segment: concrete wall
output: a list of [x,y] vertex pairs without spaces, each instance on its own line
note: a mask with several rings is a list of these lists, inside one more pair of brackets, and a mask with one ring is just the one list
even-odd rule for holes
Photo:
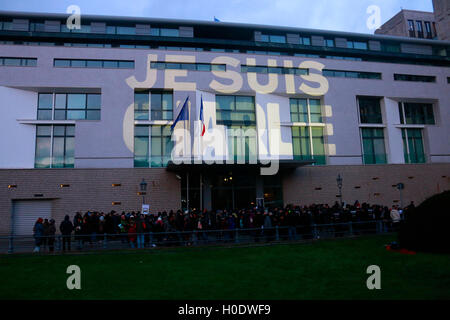
[[[180,182],[173,173],[169,173],[164,169],[154,168],[150,169],[43,169],[21,170],[0,170],[0,234],[8,234],[11,221],[11,206],[13,200],[38,199],[48,199],[53,201],[52,216],[59,223],[67,213],[71,217],[78,211],[93,210],[103,212],[128,210],[133,211],[141,210],[142,196],[138,195],[140,183],[144,177],[147,183],[147,193],[145,197],[146,203],[150,204],[150,212],[156,212],[166,210],[176,210],[180,208],[181,198]],[[8,185],[16,185],[18,188],[8,188]],[[61,188],[61,184],[67,184],[71,186]],[[120,205],[113,205],[112,202],[120,202]],[[114,188],[112,184],[122,184]],[[39,193],[42,197],[36,197]]]

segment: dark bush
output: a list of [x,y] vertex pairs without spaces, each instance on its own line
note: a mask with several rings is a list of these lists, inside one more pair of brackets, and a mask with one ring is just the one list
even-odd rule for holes
[[409,250],[418,251],[438,253],[450,253],[450,190],[430,197],[410,212],[409,213],[407,219],[401,226],[399,232],[399,243],[401,247]]

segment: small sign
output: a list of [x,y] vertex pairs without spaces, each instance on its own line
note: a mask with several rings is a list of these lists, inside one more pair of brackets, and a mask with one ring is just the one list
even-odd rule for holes
[[143,204],[142,207],[142,214],[146,215],[149,214],[149,210],[150,208],[149,204]]

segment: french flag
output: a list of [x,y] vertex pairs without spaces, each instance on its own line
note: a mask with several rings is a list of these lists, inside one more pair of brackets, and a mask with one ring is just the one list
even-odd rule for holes
[[203,110],[203,102],[202,97],[201,95],[201,99],[200,114],[201,130],[201,136],[203,137],[205,133],[206,129],[204,121]]

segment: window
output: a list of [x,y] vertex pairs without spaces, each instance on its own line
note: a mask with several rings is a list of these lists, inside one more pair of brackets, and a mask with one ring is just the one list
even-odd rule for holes
[[36,128],[36,140],[35,163],[35,168],[74,168],[74,149],[75,145],[74,141],[75,137],[75,126],[71,125],[38,125]]
[[0,57],[0,66],[33,66],[33,67],[37,65],[37,59],[35,58],[22,58],[4,57]]
[[431,26],[431,23],[429,21],[425,21],[426,38],[431,39],[433,38]]
[[381,45],[381,50],[385,52],[398,53],[402,52],[399,44],[391,43],[382,42]]
[[173,142],[171,139],[171,134],[172,134],[170,126],[165,126],[154,125],[150,126],[135,126],[134,155],[134,167],[165,167],[171,159],[171,154],[173,147]]
[[328,77],[342,77],[349,78],[370,79],[382,80],[382,73],[367,72],[353,71],[337,70],[323,69],[322,71],[322,75]]
[[327,47],[335,47],[335,43],[334,39],[325,39],[324,41],[324,45]]
[[311,44],[311,39],[310,37],[300,36],[300,44],[308,46],[312,45]]
[[241,65],[241,72],[243,73],[247,73],[252,72],[266,74],[270,73],[281,74],[287,74],[304,75],[308,75],[309,73],[309,69],[292,68],[284,67],[275,67],[257,66]]
[[216,95],[216,114],[217,124],[230,126],[235,125],[251,126],[256,124],[255,105],[254,101],[254,97],[250,96],[236,96]]
[[424,125],[425,124],[434,125],[435,123],[434,115],[433,110],[433,105],[429,103],[407,103],[399,102],[399,108],[400,120],[401,124],[420,124]]
[[324,140],[323,129],[322,127],[304,126],[293,126],[292,129],[292,136],[293,154],[294,160],[314,160],[316,165],[322,165],[326,164],[326,158],[324,150]]
[[144,91],[142,92],[135,92],[135,120],[166,120],[170,121],[173,120],[173,95],[171,92],[161,91]]
[[421,82],[426,82],[435,83],[436,81],[436,77],[434,76],[411,75],[407,74],[394,74],[394,80],[397,81],[402,81]]
[[312,123],[322,123],[321,103],[319,99],[299,99],[291,98],[290,102],[291,122]]
[[363,154],[364,164],[382,164],[387,163],[386,158],[384,138],[384,133],[382,128],[362,128],[361,130],[363,149]]
[[368,47],[367,42],[357,41],[347,41],[347,47],[352,49],[367,50],[368,50]]
[[296,123],[296,122],[305,123],[306,126],[292,126],[293,144],[294,160],[315,160],[317,164],[326,164],[324,149],[323,127],[317,127],[313,124],[321,123],[323,122],[321,109],[322,109],[320,99],[301,99],[291,98],[290,102],[291,122]]
[[416,21],[417,29],[418,36],[419,38],[423,38],[424,37],[423,28],[422,21]]
[[236,163],[256,163],[258,155],[257,150],[257,137],[256,126],[250,125],[231,125],[227,127],[228,151],[228,159],[232,160]]
[[179,29],[169,28],[152,28],[151,31],[151,35],[154,36],[175,37],[179,37]]
[[405,163],[425,163],[425,156],[423,143],[422,136],[422,129],[408,129],[404,128],[402,131],[403,147],[404,151]]
[[132,35],[137,33],[135,27],[131,27],[117,26],[116,29],[116,34]]
[[361,123],[372,124],[379,124],[383,123],[381,110],[380,103],[380,98],[364,97],[358,97],[360,120]]
[[265,42],[282,43],[286,43],[286,36],[282,35],[272,35],[262,34],[261,36],[261,40],[259,41]]
[[219,64],[197,63],[184,63],[162,62],[151,62],[151,68],[160,70],[169,69],[179,69],[183,70],[202,71],[226,71],[226,65],[224,64]]
[[80,93],[82,94],[50,93],[40,93],[38,99],[38,111],[37,120],[100,120],[101,108],[101,94],[88,94]]
[[415,34],[415,30],[414,21],[412,20],[408,20],[408,27],[409,35],[410,37],[414,37],[416,36]]
[[134,69],[134,61],[124,60],[91,60],[69,59],[54,59],[54,67],[61,67],[84,68],[115,68],[130,69]]

